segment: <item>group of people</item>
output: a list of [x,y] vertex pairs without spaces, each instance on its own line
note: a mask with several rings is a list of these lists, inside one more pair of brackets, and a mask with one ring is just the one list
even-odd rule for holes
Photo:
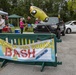
[[28,20],[27,23],[25,23],[24,18],[20,18],[20,22],[19,22],[21,33],[22,35],[25,25],[27,30],[28,26],[29,23],[30,25],[30,21],[31,19],[28,15],[27,20]]
[[[22,35],[25,25],[28,29],[28,26],[30,23],[31,18],[28,16],[27,21],[27,23],[24,22],[24,18],[20,18],[20,22],[18,23],[20,23],[20,27],[21,33]],[[41,22],[38,18],[37,19],[36,17],[35,24],[37,24]]]
[[[0,32],[1,34],[4,28],[5,27],[6,27],[5,23],[5,19],[2,18],[2,15],[0,15]],[[21,19],[20,17],[20,25],[21,33],[22,35],[25,24],[22,17]]]
[[3,15],[0,15],[0,33],[5,32],[11,32],[11,29],[9,25],[5,23],[5,21],[6,19],[1,16]]
[[[24,18],[20,18],[19,26],[20,26],[21,33],[22,35],[25,25],[27,29],[28,25],[29,24],[31,23],[29,23],[31,19],[28,15],[27,21],[28,19],[27,23],[25,23]],[[0,32],[1,34],[3,29],[6,25],[5,24],[5,18],[4,20],[0,14]],[[36,18],[35,24],[38,24],[40,21],[37,19]]]

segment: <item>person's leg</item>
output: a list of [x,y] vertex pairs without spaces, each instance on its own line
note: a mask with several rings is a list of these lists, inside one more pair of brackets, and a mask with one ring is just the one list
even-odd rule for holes
[[23,32],[23,28],[21,28],[21,35]]
[[20,28],[21,30],[21,35],[22,33],[22,28]]
[[2,29],[0,29],[0,33],[2,33]]

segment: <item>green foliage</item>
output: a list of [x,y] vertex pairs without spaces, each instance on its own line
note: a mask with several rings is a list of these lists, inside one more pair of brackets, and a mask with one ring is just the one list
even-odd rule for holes
[[58,16],[58,12],[61,16],[61,19],[62,17],[64,21],[67,21],[72,19],[76,19],[75,17],[76,15],[76,11],[75,13],[76,9],[76,0],[70,0],[67,2],[64,0],[0,0],[0,8],[1,8],[5,11],[9,13],[9,15],[12,14],[16,14],[22,16],[27,19],[27,16],[31,16],[32,20],[31,18],[31,23],[34,23],[34,19],[30,14],[29,10],[31,1],[33,4],[34,5],[40,8],[44,11],[45,11],[47,15],[51,17],[52,16]]
[[74,13],[72,17],[72,19],[76,20],[76,13]]
[[28,29],[24,28],[24,32],[33,32],[33,28],[31,26],[30,28],[26,28]]
[[10,12],[11,6],[9,3],[9,0],[0,0],[0,9],[6,11],[6,12]]
[[76,0],[69,0],[68,3],[68,9],[73,11],[76,10]]

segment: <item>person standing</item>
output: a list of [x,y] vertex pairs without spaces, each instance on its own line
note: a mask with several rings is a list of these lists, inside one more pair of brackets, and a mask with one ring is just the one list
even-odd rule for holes
[[23,21],[23,18],[20,18],[20,24],[21,34],[22,34],[24,29],[24,25],[25,25]]
[[1,15],[0,16],[0,33],[2,33],[2,30],[5,25],[5,20],[3,19]]

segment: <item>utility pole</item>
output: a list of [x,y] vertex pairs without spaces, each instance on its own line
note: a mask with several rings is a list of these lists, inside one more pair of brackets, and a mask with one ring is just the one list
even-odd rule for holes
[[59,23],[60,21],[60,16],[61,18],[60,14],[61,8],[61,3],[59,3],[59,8],[58,13]]

